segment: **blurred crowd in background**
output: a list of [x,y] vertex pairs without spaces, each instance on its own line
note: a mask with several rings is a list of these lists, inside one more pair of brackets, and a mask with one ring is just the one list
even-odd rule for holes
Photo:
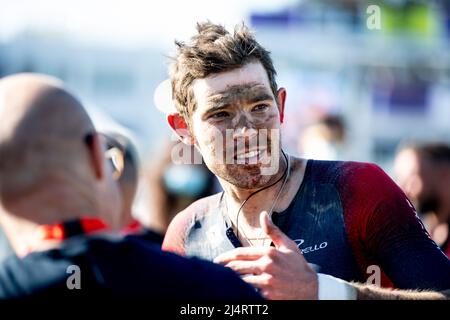
[[[450,206],[450,1],[393,0],[377,1],[317,1],[250,1],[251,5],[242,5],[232,0],[229,5],[237,8],[221,21],[230,26],[245,20],[256,32],[259,41],[271,51],[278,73],[278,84],[287,89],[286,115],[282,135],[284,148],[290,153],[316,159],[367,161],[377,163],[395,179],[416,206],[433,238],[449,254],[448,241]],[[174,215],[197,199],[220,191],[220,185],[204,164],[175,165],[171,160],[171,152],[177,143],[166,126],[165,115],[155,105],[154,93],[157,86],[167,78],[166,62],[170,53],[168,48],[183,30],[171,18],[171,11],[166,11],[165,20],[174,28],[168,28],[163,41],[141,39],[123,44],[121,38],[84,40],[74,36],[60,18],[61,28],[54,28],[58,21],[46,26],[41,19],[32,19],[6,32],[0,32],[0,77],[20,72],[36,72],[48,74],[62,79],[70,89],[83,99],[101,132],[118,134],[113,140],[121,142],[118,156],[112,156],[112,161],[123,161],[124,168],[137,168],[123,176],[131,183],[121,191],[131,194],[124,210],[129,212],[129,223],[135,220],[163,234]],[[0,18],[7,15],[32,15],[27,7],[37,5],[26,1],[18,1],[13,4],[0,0]],[[208,16],[210,3],[192,1],[189,25]],[[371,3],[380,7],[381,29],[371,29],[367,27],[368,7]],[[131,33],[142,28],[165,29],[149,20],[145,26],[123,23],[120,28],[129,28]],[[60,3],[46,1],[50,9],[47,14],[58,13]],[[138,11],[141,1],[127,1],[128,5]],[[0,19],[0,30],[12,20]],[[202,14],[196,15],[197,6]],[[95,7],[100,11],[109,9]]]

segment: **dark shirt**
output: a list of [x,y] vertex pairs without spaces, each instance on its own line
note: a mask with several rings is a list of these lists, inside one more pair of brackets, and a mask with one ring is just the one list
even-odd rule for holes
[[[273,221],[286,234],[295,241],[308,262],[317,265],[320,272],[349,281],[364,282],[373,274],[374,266],[380,267],[382,286],[406,289],[424,289],[445,290],[450,288],[450,261],[431,239],[422,224],[409,200],[393,181],[376,165],[364,163],[309,160],[303,181],[294,199],[285,211],[273,214]],[[223,197],[219,194],[197,202],[175,217],[168,230],[163,245],[164,249],[190,256],[196,256],[211,260],[220,254],[242,245],[233,231],[231,223],[226,213]]]
[[[221,300],[246,300],[261,299],[254,288],[244,282],[231,270],[215,264],[197,259],[189,259],[170,253],[161,251],[157,246],[137,236],[115,237],[104,235],[89,236],[81,235],[64,240],[60,248],[41,252],[34,252],[21,259],[13,255],[0,264],[0,299],[28,298],[95,297],[135,297],[160,299]],[[69,289],[67,283],[75,285],[74,277],[77,272],[72,269],[73,265],[79,267],[81,289]]]

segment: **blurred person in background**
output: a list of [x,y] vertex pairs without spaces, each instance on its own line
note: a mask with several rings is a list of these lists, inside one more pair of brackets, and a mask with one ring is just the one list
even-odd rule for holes
[[[0,223],[0,262],[10,255],[13,254],[13,251],[5,234],[1,225]],[[0,102],[0,114],[1,112],[2,105]],[[1,118],[0,120],[1,122]]]
[[13,253],[13,251],[2,229],[0,225],[0,262],[11,254]]
[[163,233],[159,229],[152,227],[155,225],[148,222],[146,216],[142,217],[142,214],[148,215],[148,208],[145,208],[145,212],[140,215],[134,211],[136,196],[140,181],[140,163],[137,149],[129,137],[122,133],[114,132],[108,132],[105,136],[107,151],[107,156],[111,163],[112,167],[116,168],[115,172],[123,201],[120,224],[117,230],[123,234],[138,234],[142,239],[146,239],[155,244],[161,245],[163,240]]
[[[153,164],[148,167],[146,177],[148,184],[148,206],[151,216],[146,224],[163,235],[164,234],[175,215],[197,200],[211,195],[217,192],[218,184],[214,174],[210,172],[203,162],[199,164],[175,164],[172,160],[172,154],[181,142],[170,142],[164,148],[159,157]],[[192,146],[183,146],[185,152],[195,158],[199,156],[198,151]]]
[[187,259],[162,251],[155,246],[137,236],[130,235],[125,237],[112,233],[104,233],[105,226],[117,231],[123,220],[124,205],[117,181],[119,172],[113,169],[106,147],[106,141],[95,129],[91,120],[85,110],[75,97],[66,91],[58,80],[40,75],[22,74],[0,79],[0,116],[2,123],[0,130],[0,223],[15,253],[0,263],[0,299],[31,298],[48,298],[79,297],[146,297],[162,299],[188,298],[193,299],[256,299],[261,298],[253,288],[244,282],[233,272],[217,265],[196,259]]
[[90,102],[85,109],[92,120],[95,128],[101,135],[104,140],[107,150],[106,155],[114,171],[112,175],[116,176],[123,199],[123,207],[119,230],[126,232],[135,231],[139,229],[139,222],[134,218],[133,208],[140,181],[140,156],[136,140],[131,131],[121,125],[107,114],[101,109]]
[[298,148],[301,155],[306,158],[322,160],[342,160],[344,155],[346,139],[347,137],[345,124],[343,120],[340,116],[332,115],[325,115],[316,122],[306,127],[301,133],[299,140]]
[[396,180],[399,185],[416,207],[425,226],[433,239],[441,248],[448,257],[450,257],[449,235],[450,217],[450,145],[443,143],[423,143],[421,144],[409,144],[402,147],[398,152],[395,158],[394,169],[394,173]]
[[152,218],[148,208],[141,205],[148,199],[148,193],[141,178],[141,162],[139,146],[136,138],[131,131],[124,127],[92,103],[88,105],[87,111],[93,122],[96,129],[101,132],[107,147],[107,155],[111,166],[115,169],[114,175],[118,176],[118,182],[123,200],[123,208],[119,227],[116,231],[126,234],[134,233],[155,243],[161,244],[163,239],[163,234],[159,232],[157,228],[153,228]]
[[120,226],[128,226],[135,221],[132,214],[132,208],[138,185],[139,171],[139,163],[136,149],[129,139],[123,134],[109,132],[105,134],[105,140],[107,151],[107,155],[111,162],[111,166],[118,169],[113,173],[118,182],[123,201],[122,208],[122,212]]
[[[190,256],[199,256],[223,264],[241,274],[244,280],[260,289],[264,297],[274,299],[440,299],[447,297],[445,293],[420,291],[450,291],[450,262],[430,238],[405,196],[394,182],[377,165],[365,163],[311,160],[296,158],[283,152],[279,134],[281,125],[288,120],[285,116],[286,89],[278,86],[275,80],[276,72],[269,52],[259,44],[250,30],[244,25],[238,25],[232,33],[220,25],[206,22],[197,24],[197,33],[187,42],[176,41],[177,51],[170,69],[172,95],[177,110],[167,116],[168,123],[181,141],[198,149],[208,167],[218,178],[224,192],[197,201],[175,217],[166,234],[163,245],[164,249]],[[366,283],[374,266],[378,269],[379,287]],[[385,287],[410,290],[391,290]]]

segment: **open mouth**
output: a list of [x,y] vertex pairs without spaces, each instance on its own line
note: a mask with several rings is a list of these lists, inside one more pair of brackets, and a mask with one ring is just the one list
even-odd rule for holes
[[266,148],[261,148],[259,149],[255,149],[242,152],[238,152],[235,156],[234,159],[238,161],[238,163],[247,164],[252,163],[256,164],[266,153]]

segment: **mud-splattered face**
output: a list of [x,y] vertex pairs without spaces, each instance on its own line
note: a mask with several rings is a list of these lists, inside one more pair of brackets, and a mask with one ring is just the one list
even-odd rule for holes
[[280,122],[280,112],[284,107],[284,89],[280,89],[278,96],[278,105],[272,92],[266,71],[259,62],[252,62],[238,69],[195,80],[193,84],[193,91],[196,102],[196,108],[193,114],[191,123],[196,145],[203,157],[206,164],[213,173],[232,184],[242,188],[253,189],[266,185],[278,171],[280,159],[280,138],[279,134]]

